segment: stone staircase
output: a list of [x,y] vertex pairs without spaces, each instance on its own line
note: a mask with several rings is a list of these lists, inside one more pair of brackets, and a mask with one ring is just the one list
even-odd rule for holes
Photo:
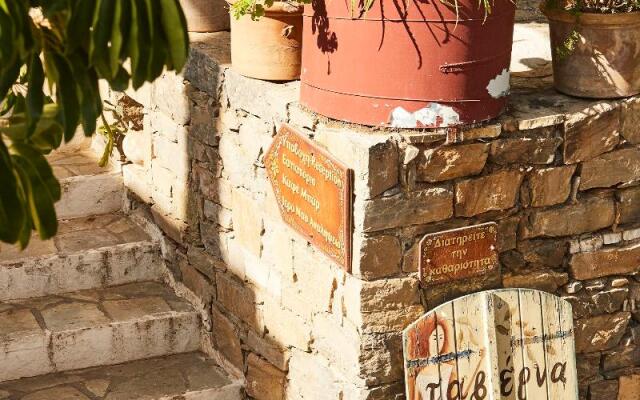
[[162,284],[163,269],[158,245],[141,229],[121,212],[123,189],[121,175],[117,168],[100,169],[94,154],[86,146],[51,155],[50,160],[63,186],[63,198],[57,207],[60,219],[59,233],[53,240],[43,241],[35,238],[25,252],[0,244],[0,400],[132,400],[136,399],[239,400],[243,398],[242,383],[234,380],[214,362],[200,352],[200,315],[191,305]]

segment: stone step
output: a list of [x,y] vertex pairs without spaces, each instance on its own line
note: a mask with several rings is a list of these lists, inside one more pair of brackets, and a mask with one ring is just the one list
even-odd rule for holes
[[0,244],[0,301],[39,297],[86,289],[90,289],[135,282],[157,280],[161,277],[161,264],[159,260],[159,249],[141,229],[124,215],[116,213],[75,219],[60,222],[58,234],[52,240],[44,241],[34,236],[26,250],[20,252],[16,247]]
[[190,400],[242,400],[242,384],[231,380],[222,369],[199,353],[182,354],[131,362],[124,364],[58,373],[0,383],[0,399],[25,400],[167,400],[173,399]]
[[51,373],[98,366],[118,364],[130,361],[198,350],[200,345],[199,314],[186,302],[177,297],[171,290],[156,282],[142,282],[101,289],[88,290],[24,300],[0,302],[0,382]]
[[56,209],[59,219],[68,219],[114,212],[122,209],[123,193],[123,182],[121,173],[118,168],[107,167],[103,168],[98,166],[98,156],[90,149],[64,147],[47,157],[54,171],[55,176],[59,179],[62,187],[62,198],[56,205]]

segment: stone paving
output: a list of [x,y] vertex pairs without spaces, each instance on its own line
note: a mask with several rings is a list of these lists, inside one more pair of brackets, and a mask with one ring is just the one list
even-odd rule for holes
[[64,179],[78,176],[95,175],[111,172],[111,170],[99,167],[98,164],[99,158],[90,150],[78,150],[71,153],[68,151],[60,151],[53,153],[47,157],[53,169],[55,176],[59,179]]
[[44,256],[50,254],[66,254],[115,245],[149,240],[149,238],[141,229],[122,214],[116,213],[106,215],[92,216],[59,222],[58,235],[51,240],[43,241],[34,235],[31,242],[26,250],[20,251],[17,247],[0,244],[0,263],[24,258]]
[[156,282],[143,282],[100,289],[93,289],[31,299],[0,302],[0,381],[99,365],[109,365],[144,358],[197,350],[199,346],[199,317],[190,305],[176,296],[171,290]]
[[[214,394],[237,395],[240,389],[238,384],[233,384],[213,361],[207,360],[199,353],[182,354],[133,362],[114,366],[59,373],[38,377],[0,383],[0,400],[117,400],[172,399],[189,400],[207,399]],[[217,397],[221,400],[231,397]]]

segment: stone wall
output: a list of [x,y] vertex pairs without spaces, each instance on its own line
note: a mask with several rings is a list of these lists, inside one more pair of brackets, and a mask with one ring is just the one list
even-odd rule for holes
[[[279,84],[243,78],[228,67],[228,33],[195,36],[190,64],[182,77],[167,72],[157,83],[129,95],[144,106],[144,129],[126,140],[125,151],[132,163],[124,166],[124,179],[130,193],[132,214],[153,221],[176,286],[197,304],[205,321],[204,346],[238,374],[246,376],[248,396],[261,400],[302,399],[398,399],[404,391],[401,340],[401,330],[430,308],[466,292],[495,287],[531,287],[555,293],[570,301],[574,307],[581,399],[637,399],[640,378],[640,214],[640,104],[634,99],[617,102],[589,102],[569,99],[552,91],[548,78],[515,78],[510,110],[499,121],[465,131],[380,131],[330,122],[307,112],[297,102],[298,82]],[[352,273],[346,273],[282,223],[263,165],[263,157],[279,125],[285,122],[302,131],[354,170],[353,260]],[[420,291],[417,276],[416,244],[424,234],[490,221],[498,222],[501,271],[483,278]]]

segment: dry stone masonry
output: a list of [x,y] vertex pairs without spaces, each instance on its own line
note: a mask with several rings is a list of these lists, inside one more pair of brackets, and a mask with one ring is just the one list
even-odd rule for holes
[[[573,304],[581,399],[637,400],[640,380],[640,102],[636,99],[603,102],[572,99],[552,91],[548,65],[529,73],[514,74],[511,106],[498,121],[462,131],[383,131],[331,122],[306,111],[297,102],[299,83],[272,83],[244,78],[229,68],[228,33],[194,35],[190,63],[182,77],[168,73],[151,86],[126,95],[144,107],[144,129],[130,134],[137,147],[123,170],[131,214],[139,221],[146,221],[174,278],[190,292],[205,323],[205,346],[225,367],[246,379],[247,395],[258,400],[365,399],[398,399],[404,396],[401,331],[429,309],[458,296],[478,290],[503,287],[535,288],[559,295]],[[265,171],[264,157],[278,128],[285,123],[297,129],[353,170],[353,263],[349,274],[284,224]],[[500,269],[483,277],[421,289],[418,280],[418,242],[426,234],[488,222],[497,222]]]

